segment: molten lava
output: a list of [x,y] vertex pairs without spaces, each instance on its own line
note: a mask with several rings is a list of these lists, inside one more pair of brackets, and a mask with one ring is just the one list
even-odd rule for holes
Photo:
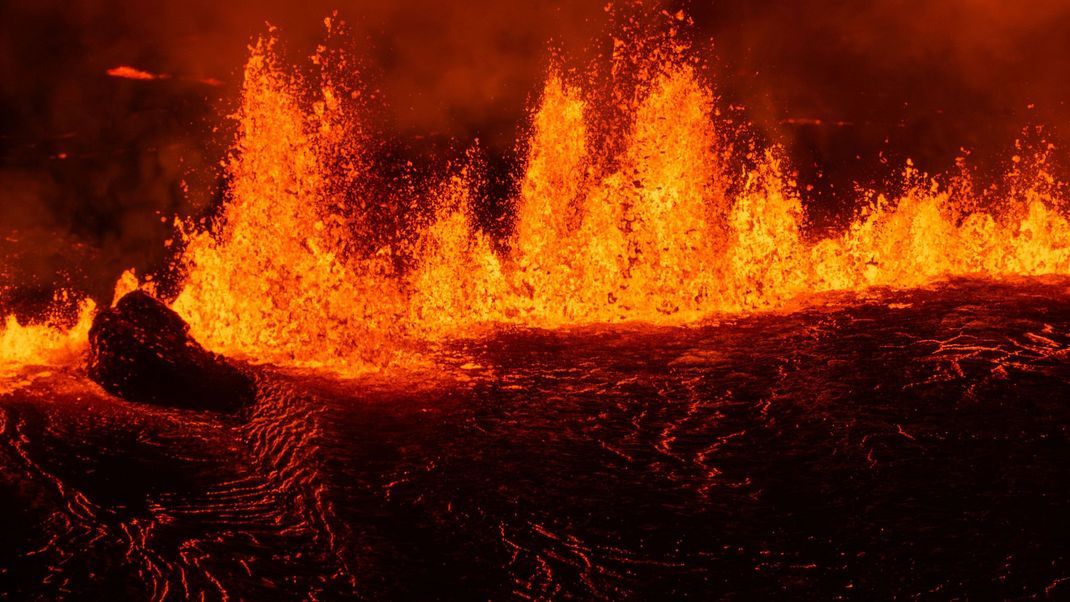
[[226,169],[231,183],[226,205],[214,231],[198,230],[191,223],[182,226],[188,232],[185,259],[189,277],[173,308],[190,322],[193,337],[216,350],[266,361],[316,366],[334,362],[379,360],[377,351],[385,335],[396,329],[402,304],[397,280],[389,277],[389,266],[378,258],[348,261],[334,223],[344,221],[333,209],[331,164],[337,132],[347,127],[348,115],[338,115],[333,89],[323,88],[315,109],[304,113],[300,104],[301,80],[283,71],[274,52],[273,40],[258,42],[246,67],[238,142]]
[[[681,43],[672,40],[613,79],[611,95],[575,84],[566,73],[551,71],[532,117],[523,170],[515,189],[513,232],[502,241],[479,228],[483,171],[476,152],[421,196],[427,218],[413,226],[404,245],[374,249],[357,238],[370,224],[348,209],[361,183],[373,181],[377,167],[362,146],[367,140],[361,114],[346,100],[356,96],[332,76],[326,55],[314,57],[322,76],[313,81],[284,66],[271,36],[253,45],[245,71],[236,142],[226,166],[228,189],[220,215],[207,225],[182,220],[184,283],[172,307],[191,324],[193,336],[213,350],[258,361],[357,372],[395,363],[424,342],[476,334],[483,325],[507,324],[548,328],[629,321],[671,325],[691,323],[720,313],[777,309],[815,293],[885,287],[915,287],[956,275],[994,278],[1070,273],[1070,223],[1061,209],[1060,186],[1044,168],[1047,149],[1032,162],[1017,159],[999,196],[975,193],[964,178],[944,186],[906,166],[906,193],[862,199],[857,217],[838,234],[816,239],[806,233],[805,206],[779,148],[741,150],[730,142],[736,132],[720,116],[716,96]],[[2,332],[6,362],[40,362],[82,344],[91,305],[77,327],[23,326],[9,318]],[[143,72],[121,68],[109,74],[141,78]]]
[[79,303],[78,317],[72,326],[55,316],[50,316],[42,323],[23,324],[13,315],[8,315],[0,326],[0,393],[6,389],[9,379],[15,378],[24,366],[46,366],[70,363],[80,357],[88,342],[88,333],[97,306],[91,299]]
[[171,78],[166,74],[159,74],[150,72],[126,65],[122,65],[108,69],[106,72],[109,76],[122,79],[149,81],[165,79]]

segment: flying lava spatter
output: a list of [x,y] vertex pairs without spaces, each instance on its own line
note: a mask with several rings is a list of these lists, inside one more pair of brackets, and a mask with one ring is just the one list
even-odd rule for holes
[[[428,218],[413,228],[407,245],[367,252],[352,240],[361,218],[342,209],[354,183],[369,179],[376,167],[360,146],[364,127],[335,78],[307,79],[283,65],[274,32],[254,45],[246,67],[236,142],[226,166],[228,189],[220,216],[208,227],[180,220],[185,280],[172,306],[191,324],[191,333],[209,349],[258,361],[353,372],[390,364],[414,342],[472,335],[485,325],[504,324],[548,328],[597,323],[637,322],[670,325],[693,323],[717,314],[776,309],[814,293],[882,287],[915,287],[953,276],[996,278],[1070,273],[1070,224],[1061,209],[1060,186],[1044,167],[1050,149],[1014,161],[997,202],[972,190],[964,178],[942,186],[908,165],[904,171],[905,192],[893,198],[878,194],[860,200],[857,217],[838,233],[820,239],[807,235],[804,205],[781,150],[729,144],[734,132],[721,116],[716,96],[684,43],[669,35],[657,51],[613,66],[632,70],[611,94],[597,94],[561,70],[551,70],[532,116],[522,171],[516,184],[512,232],[503,241],[478,227],[482,170],[475,154],[421,196]],[[89,307],[73,330],[49,325],[21,326],[11,317],[1,333],[5,364],[48,363],[52,353],[84,343]]]

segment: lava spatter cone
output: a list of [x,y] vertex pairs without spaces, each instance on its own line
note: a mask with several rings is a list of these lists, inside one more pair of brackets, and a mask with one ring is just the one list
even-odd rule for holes
[[234,412],[250,404],[254,399],[256,390],[253,379],[221,356],[205,349],[189,335],[189,327],[177,313],[143,291],[134,291],[122,297],[114,307],[97,313],[89,333],[88,376],[110,393],[130,401],[182,408]]

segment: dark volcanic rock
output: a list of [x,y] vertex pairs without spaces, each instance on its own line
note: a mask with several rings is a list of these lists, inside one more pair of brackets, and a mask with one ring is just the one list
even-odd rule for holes
[[235,411],[249,404],[255,396],[255,387],[251,378],[227,362],[224,357],[207,351],[189,335],[189,326],[174,311],[144,292],[136,291],[126,295],[112,308],[101,311],[95,318],[89,334],[90,349],[88,365],[88,375],[110,393],[131,401],[185,408]]

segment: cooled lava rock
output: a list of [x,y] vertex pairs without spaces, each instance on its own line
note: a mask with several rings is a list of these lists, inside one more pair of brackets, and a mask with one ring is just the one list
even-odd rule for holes
[[95,318],[89,333],[88,376],[109,392],[130,401],[184,408],[234,412],[252,403],[256,390],[252,378],[231,364],[223,357],[206,350],[189,335],[189,327],[179,315],[151,296],[141,291],[134,291],[122,297],[115,307],[101,311]]

